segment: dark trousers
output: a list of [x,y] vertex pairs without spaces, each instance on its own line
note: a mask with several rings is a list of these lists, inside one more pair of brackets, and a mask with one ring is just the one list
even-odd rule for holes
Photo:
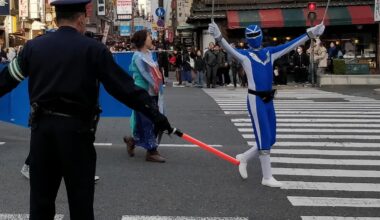
[[294,70],[295,78],[295,82],[299,83],[303,83],[307,81],[308,79],[308,73],[306,68],[304,68],[296,67]]
[[238,70],[235,68],[233,68],[231,69],[232,73],[234,87],[237,87],[237,80]]
[[213,88],[214,87],[216,86],[216,80],[218,68],[217,66],[213,66],[207,65],[207,84],[208,88],[212,83]]
[[63,177],[65,184],[68,198],[71,220],[94,220],[93,208],[94,196],[94,179],[96,163],[96,153],[93,143],[95,139],[94,135],[90,130],[89,123],[84,123],[81,119],[56,116],[50,116],[44,115],[31,125],[30,176],[30,220],[53,220],[55,215],[55,200]]

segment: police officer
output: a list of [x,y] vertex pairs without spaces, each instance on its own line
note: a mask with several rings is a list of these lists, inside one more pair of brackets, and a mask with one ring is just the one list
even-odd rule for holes
[[32,110],[31,134],[30,195],[30,220],[53,220],[55,213],[55,200],[63,176],[67,191],[71,220],[94,220],[93,206],[94,196],[94,179],[96,163],[96,154],[94,146],[96,121],[99,111],[97,105],[98,101],[99,81],[103,84],[106,90],[114,97],[128,106],[143,113],[154,122],[156,129],[162,131],[171,131],[172,129],[166,117],[153,107],[150,97],[144,90],[134,85],[133,79],[124,72],[114,61],[112,55],[106,47],[97,41],[84,36],[86,20],[85,7],[91,0],[52,0],[51,5],[55,6],[59,29],[54,33],[42,36],[27,42],[22,52],[0,74],[0,97],[14,89],[24,78],[29,77],[29,93]]

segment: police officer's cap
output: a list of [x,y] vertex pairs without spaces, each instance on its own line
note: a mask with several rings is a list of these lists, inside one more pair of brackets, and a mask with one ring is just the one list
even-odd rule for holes
[[65,12],[86,12],[86,5],[92,1],[90,0],[51,0],[50,3],[50,5],[55,6],[56,11]]

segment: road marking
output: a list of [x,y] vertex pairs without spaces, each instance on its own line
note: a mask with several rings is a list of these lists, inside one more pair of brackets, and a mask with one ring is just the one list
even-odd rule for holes
[[[365,109],[366,111],[373,110],[379,111],[380,109],[380,107],[373,107],[365,106],[363,107],[359,106],[353,107],[355,106],[346,106],[348,107],[341,106],[343,107],[335,106],[329,106],[331,107],[326,106],[324,106],[305,107],[289,105],[290,106],[275,106],[275,109],[282,110],[286,110],[284,109],[291,110],[331,110],[335,110],[335,111],[344,109],[349,110],[356,110]],[[233,106],[229,107],[221,108],[224,110],[239,110],[243,108],[246,108],[246,106]]]
[[7,142],[0,142],[0,145],[3,145]]
[[380,166],[380,160],[376,160],[350,159],[330,159],[310,158],[303,158],[283,157],[271,157],[271,162],[274,163],[295,164],[307,164],[328,165],[335,165],[339,166],[343,165],[346,166],[351,166],[353,165],[358,166]]
[[[366,134],[375,133],[380,133],[380,130],[378,129],[329,129],[319,128],[315,129],[311,128],[279,128],[275,130],[280,133],[281,132],[300,133],[368,133]],[[251,133],[253,132],[253,128],[238,128],[239,132],[247,132]]]
[[327,169],[311,169],[291,168],[272,168],[272,171],[274,175],[297,176],[311,176],[332,177],[355,177],[376,178],[380,178],[380,171],[372,170],[349,170]]
[[122,220],[248,220],[248,217],[194,217],[176,216],[136,216],[124,215],[122,218]]
[[346,198],[324,197],[305,197],[287,196],[288,200],[290,201],[293,206],[308,206],[329,207],[355,207],[372,208],[376,208],[380,207],[380,199],[364,198],[359,199],[357,198]]
[[[160,144],[159,147],[176,147],[191,148],[199,147],[199,146],[191,144]],[[224,146],[220,145],[209,145],[209,146],[217,148],[220,148]]]
[[380,217],[350,217],[332,216],[301,216],[301,220],[379,220],[380,218]]
[[114,144],[110,143],[94,143],[94,146],[111,146]]
[[284,185],[280,188],[290,190],[312,190],[333,191],[342,191],[363,192],[380,192],[380,184],[368,183],[344,183],[322,182],[312,182],[292,181],[281,181]]
[[[369,123],[363,124],[359,124],[331,123],[333,124],[325,123],[277,123],[277,127],[281,128],[282,127],[311,127],[332,128],[380,128],[380,124],[367,124]],[[252,123],[235,123],[233,124],[237,127],[246,127],[250,128],[252,127]]]
[[271,152],[273,154],[281,154],[302,155],[325,155],[344,156],[380,156],[380,151],[356,151],[336,150],[325,150],[305,149],[272,149]]
[[[347,114],[341,115],[343,114],[337,115],[338,114],[333,114],[327,115],[329,114],[321,115],[314,115],[292,114],[286,114],[280,113],[275,115],[278,118],[291,118],[295,117],[300,118],[350,118],[348,119],[357,118],[362,118],[366,119],[371,118],[380,118],[380,113],[376,115],[357,115]],[[348,121],[350,121],[349,119]]]
[[[0,214],[0,220],[27,220],[29,219],[29,215],[27,214]],[[54,219],[55,220],[62,220],[64,216],[62,215],[56,215]]]
[[[348,139],[357,140],[380,140],[380,136],[378,135],[300,135],[284,134],[280,134],[276,136],[278,140],[279,139],[340,139],[344,140]],[[254,139],[254,135],[252,134],[242,134],[243,138],[248,139]]]
[[[378,143],[360,143],[354,142],[356,143],[348,142],[276,142],[275,145],[277,147],[301,147],[299,146],[306,147],[346,147],[351,148],[349,147],[356,148],[378,148],[380,144]],[[256,142],[248,142],[248,145],[252,146],[256,144]]]

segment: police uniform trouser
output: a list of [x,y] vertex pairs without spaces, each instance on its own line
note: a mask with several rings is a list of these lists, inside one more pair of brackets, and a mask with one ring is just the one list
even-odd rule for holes
[[60,185],[62,178],[64,179],[68,198],[71,220],[90,220],[94,219],[93,207],[94,195],[94,180],[96,161],[96,153],[93,143],[95,139],[94,135],[89,129],[89,125],[80,119],[48,115],[43,115],[31,125],[31,150],[30,179],[31,192],[30,199],[30,220],[53,220],[55,213],[55,201]]

